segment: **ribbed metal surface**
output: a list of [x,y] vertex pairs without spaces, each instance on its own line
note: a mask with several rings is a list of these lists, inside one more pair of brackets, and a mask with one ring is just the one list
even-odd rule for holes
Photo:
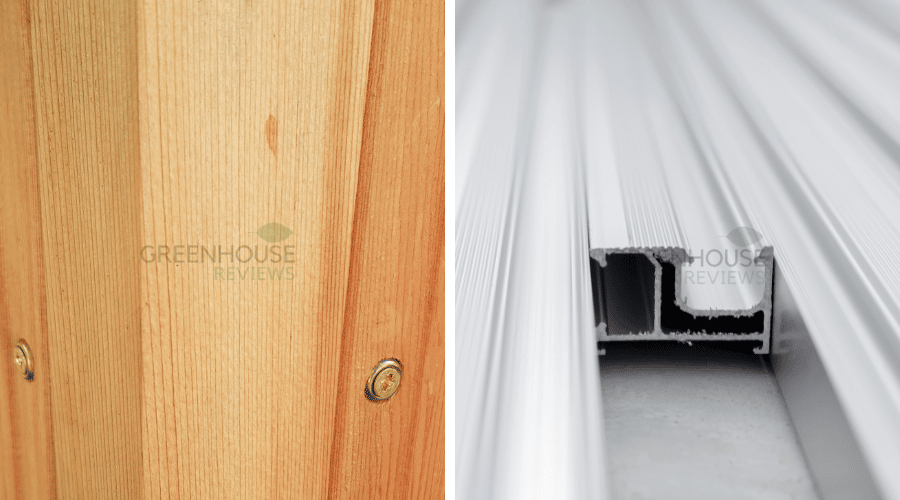
[[[588,342],[590,295],[587,291],[588,249],[678,247],[691,253],[773,247],[781,288],[790,291],[793,331],[780,324],[773,333],[773,364],[823,498],[900,498],[900,266],[895,254],[900,238],[900,7],[890,2],[792,1],[509,2],[495,0],[460,6],[458,37],[457,263],[458,481],[462,498],[539,498],[532,487],[565,485],[554,498],[603,498],[601,438],[581,439],[586,420],[599,422],[599,401],[575,401],[597,391],[597,375],[581,350]],[[697,310],[744,309],[759,299],[759,289],[725,283],[683,283],[683,294]],[[578,360],[574,368],[544,379],[528,368],[549,352],[553,363]],[[829,489],[828,468],[844,455],[849,473],[844,490]],[[822,418],[817,421],[801,388],[824,384]],[[852,435],[829,446],[815,446],[827,421],[840,423],[829,428]],[[751,228],[763,238],[747,246],[726,237],[737,228]],[[567,398],[548,409],[542,395],[562,387]]]
[[601,404],[589,275],[586,206],[575,116],[578,103],[569,85],[576,76],[578,41],[570,29],[578,13],[569,7],[544,11],[532,5],[485,3],[471,25],[461,27],[459,53],[459,120],[475,130],[462,126],[457,135],[460,141],[456,249],[457,496],[464,499],[605,498]]

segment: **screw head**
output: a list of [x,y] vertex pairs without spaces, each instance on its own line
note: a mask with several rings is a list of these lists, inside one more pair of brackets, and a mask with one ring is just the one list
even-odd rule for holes
[[33,380],[34,374],[34,363],[32,354],[30,348],[24,339],[20,339],[14,350],[14,360],[20,374],[27,380]]
[[367,382],[365,393],[366,397],[372,401],[377,402],[381,402],[386,400],[393,396],[399,389],[402,377],[402,364],[396,359],[391,358],[380,361],[375,367]]

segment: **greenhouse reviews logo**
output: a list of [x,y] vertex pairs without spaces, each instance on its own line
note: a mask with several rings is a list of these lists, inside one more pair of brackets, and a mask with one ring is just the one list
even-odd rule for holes
[[697,256],[689,250],[690,260],[683,265],[682,284],[707,285],[762,285],[765,280],[765,264],[758,261],[762,248],[751,248],[762,239],[763,235],[751,227],[738,227],[724,236],[737,248],[731,249],[702,249]]
[[254,233],[268,245],[227,244],[145,245],[140,252],[140,259],[147,264],[172,264],[176,265],[213,264],[213,281],[277,281],[294,279],[294,269],[296,246],[280,244],[294,233],[285,226],[272,222],[261,227]]

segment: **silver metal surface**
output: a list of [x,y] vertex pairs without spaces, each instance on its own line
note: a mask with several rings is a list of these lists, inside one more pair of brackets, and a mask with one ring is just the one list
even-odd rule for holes
[[[460,6],[457,58],[457,386],[475,392],[457,393],[457,483],[461,498],[604,498],[610,464],[621,458],[603,447],[599,378],[584,350],[594,351],[589,250],[683,248],[695,261],[683,261],[675,302],[712,315],[750,310],[761,302],[771,281],[737,284],[709,277],[730,271],[728,262],[708,262],[710,253],[772,248],[778,277],[774,287],[773,365],[800,443],[823,498],[900,498],[900,265],[895,252],[900,245],[900,89],[900,7],[886,2],[735,0],[519,2],[490,0]],[[542,363],[572,367],[550,379],[530,368]],[[779,290],[790,290],[791,306],[779,301]],[[687,271],[704,272],[705,280],[689,281]],[[843,456],[845,468],[832,472]]]
[[823,499],[876,499],[880,497],[868,466],[816,350],[809,332],[780,270],[776,267],[773,328],[773,345],[771,361],[777,380],[798,435],[804,444],[810,468]]
[[[900,266],[892,254],[900,242],[900,168],[894,145],[900,107],[880,106],[870,98],[900,87],[900,44],[851,5],[825,2],[684,2],[600,3],[595,21],[604,23],[600,68],[608,81],[609,113],[589,113],[609,120],[602,128],[610,150],[603,162],[588,165],[588,172],[600,172],[589,190],[608,205],[622,203],[625,222],[609,226],[627,229],[628,246],[692,246],[694,233],[709,236],[730,224],[753,227],[775,250],[775,261],[796,300],[796,311],[808,327],[810,341],[797,347],[815,350],[800,357],[781,359],[780,370],[789,370],[796,360],[818,357],[824,370],[809,373],[810,383],[831,387],[840,405],[823,406],[821,419],[797,419],[797,431],[813,470],[823,470],[841,447],[837,440],[824,455],[815,439],[818,426],[845,419],[863,458],[855,476],[860,491],[878,491],[884,498],[900,498],[900,475],[892,472],[900,462],[900,287]],[[603,206],[591,210],[592,247],[608,248],[606,226],[609,216]],[[807,395],[785,390],[789,407]],[[608,179],[618,179],[622,201],[610,200],[616,191]],[[830,38],[828,46],[817,42],[839,29],[843,36]],[[643,179],[651,179],[651,190],[639,191]],[[716,227],[721,213],[732,219]],[[597,238],[593,234],[594,220],[600,221]],[[705,305],[716,307],[716,292]],[[695,208],[706,205],[708,217]],[[616,176],[602,174],[614,167]],[[665,152],[647,156],[654,148]]]
[[814,500],[818,498],[788,413],[775,380],[761,356],[696,345],[667,342],[651,344],[636,343],[611,345],[608,353],[600,362],[611,489],[616,499],[642,498],[675,500],[718,499]]
[[552,498],[563,499],[606,499],[606,481],[601,402],[589,274],[586,205],[576,123],[577,97],[569,85],[575,78],[579,40],[571,28],[578,25],[577,3],[548,6],[540,2],[489,1],[473,6],[469,23],[458,26],[458,114],[456,268],[456,437],[457,498],[471,500]]
[[[758,254],[748,254],[745,261],[748,267],[743,270],[719,270],[712,276],[722,276],[722,285],[748,288],[757,280],[764,285],[763,294],[755,305],[742,309],[713,308],[708,310],[691,307],[683,290],[694,281],[692,259],[684,249],[670,248],[595,249],[591,251],[593,284],[597,341],[603,345],[608,342],[635,341],[738,341],[754,343],[753,352],[757,354],[769,354],[772,303],[773,249],[765,246]],[[735,252],[735,264],[741,263],[738,252]]]

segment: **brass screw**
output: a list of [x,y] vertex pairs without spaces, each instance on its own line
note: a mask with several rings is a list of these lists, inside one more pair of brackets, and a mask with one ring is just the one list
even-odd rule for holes
[[368,399],[375,402],[381,402],[386,400],[393,396],[398,390],[401,382],[402,374],[402,364],[396,359],[390,358],[381,361],[377,364],[369,378],[366,385],[365,394]]
[[15,356],[14,360],[21,375],[28,380],[33,380],[34,376],[34,363],[32,354],[30,348],[24,339],[20,339],[15,349]]

